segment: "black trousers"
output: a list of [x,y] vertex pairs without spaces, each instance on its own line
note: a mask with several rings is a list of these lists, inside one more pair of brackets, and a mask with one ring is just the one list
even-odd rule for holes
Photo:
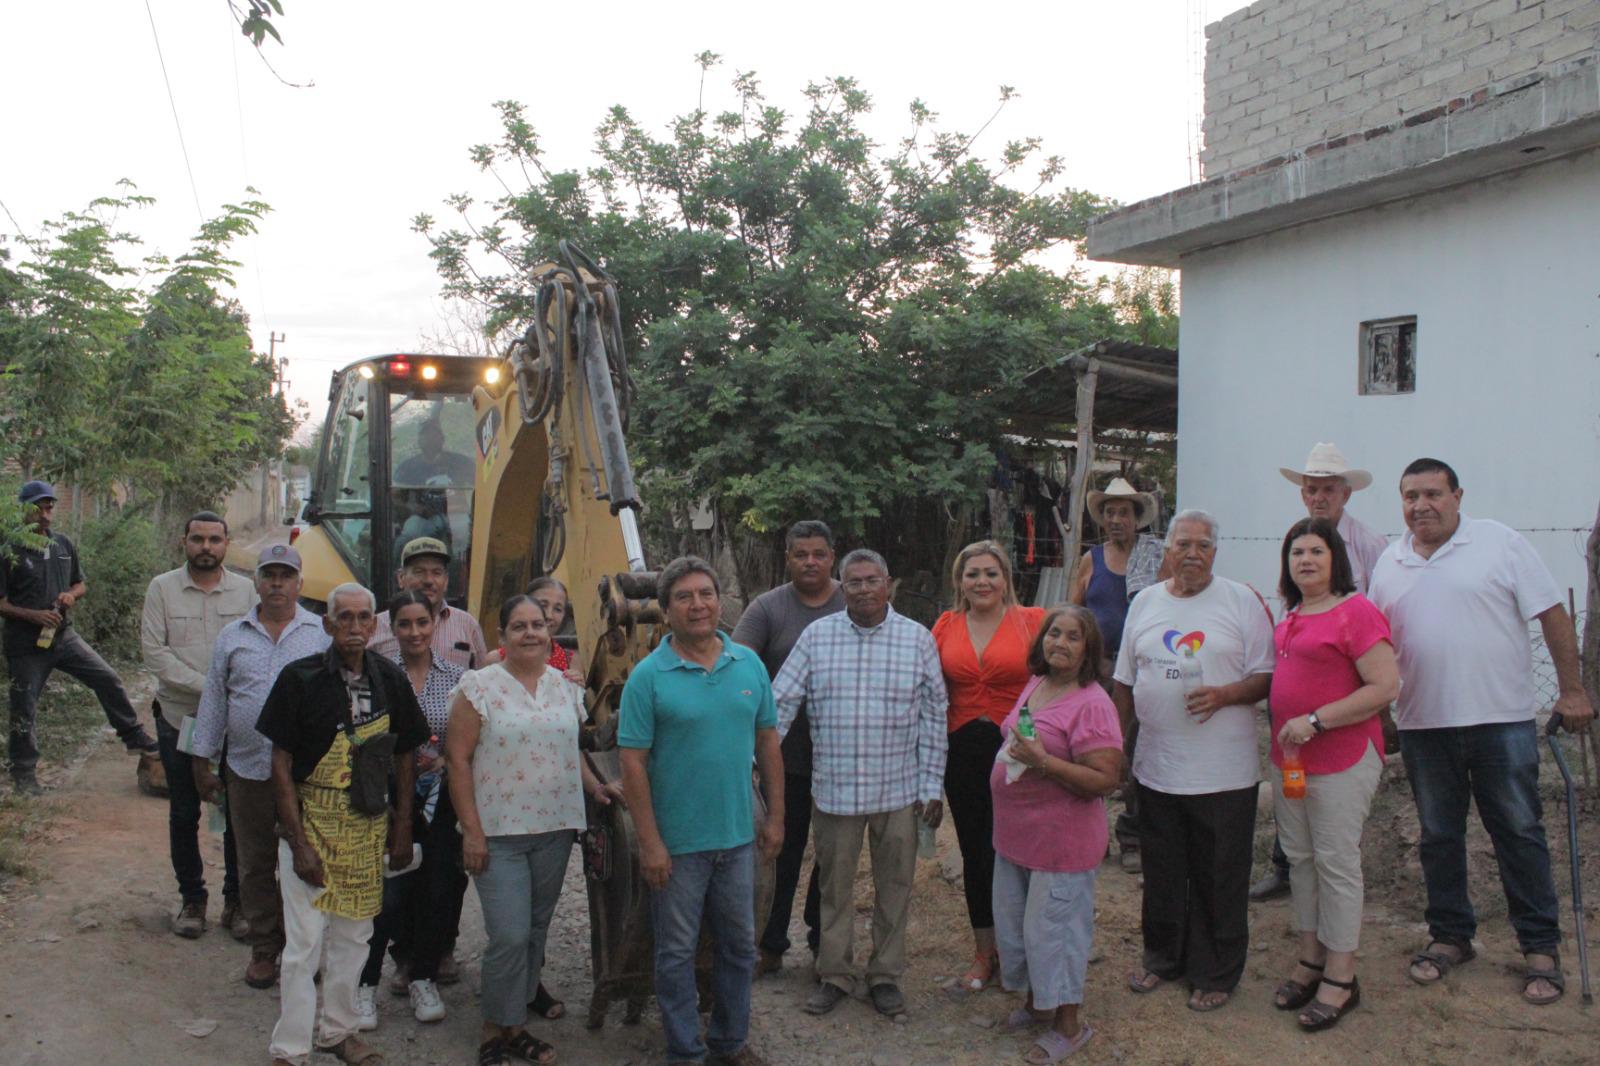
[[992,887],[994,871],[993,828],[993,810],[990,775],[1003,741],[1001,729],[988,718],[980,718],[964,725],[949,735],[949,747],[944,785],[963,861],[963,883],[970,925],[975,929],[993,929]]
[[[788,935],[794,899],[803,867],[805,851],[809,837],[812,809],[810,775],[785,773],[785,838],[775,865],[774,894],[769,918],[759,940],[759,949],[768,954],[781,956],[791,947]],[[807,928],[807,943],[814,957],[820,944],[820,891],[813,863],[803,908],[803,919]]]
[[395,959],[408,963],[411,980],[436,980],[439,962],[454,942],[468,879],[463,866],[460,836],[447,785],[442,786],[432,822],[424,822],[419,812],[414,816],[413,838],[422,845],[422,861],[417,871],[385,881],[383,910],[374,921],[368,960],[360,978],[363,985],[378,985],[384,952],[392,943]]
[[1241,978],[1248,948],[1248,895],[1258,791],[1256,787],[1199,795],[1176,795],[1158,791],[1138,785],[1144,889],[1142,910],[1143,968],[1167,980],[1187,979],[1196,991],[1231,991]]

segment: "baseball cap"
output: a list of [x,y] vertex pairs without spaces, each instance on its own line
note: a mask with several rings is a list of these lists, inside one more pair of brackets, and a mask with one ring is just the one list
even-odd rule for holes
[[45,499],[58,499],[56,492],[50,484],[41,480],[30,480],[21,487],[18,498],[22,504],[33,504]]
[[300,555],[296,549],[284,544],[273,544],[264,549],[259,556],[256,568],[258,573],[266,567],[275,565],[288,567],[299,573],[302,569],[302,563]]
[[451,558],[451,553],[444,543],[436,538],[425,537],[411,539],[404,547],[401,554],[400,567],[404,567],[414,558],[424,555],[433,555],[438,556],[449,562]]

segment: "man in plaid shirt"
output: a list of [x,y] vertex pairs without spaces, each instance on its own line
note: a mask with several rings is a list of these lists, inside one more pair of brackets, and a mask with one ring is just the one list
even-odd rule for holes
[[819,619],[805,629],[773,683],[781,735],[787,732],[802,704],[807,710],[813,742],[814,847],[821,890],[821,940],[816,965],[819,984],[804,1006],[812,1014],[826,1014],[850,993],[855,980],[852,970],[853,889],[864,833],[869,841],[875,897],[872,925],[873,950],[864,975],[874,1008],[891,1017],[906,1013],[906,1001],[896,982],[905,970],[905,933],[915,867],[918,819],[935,828],[943,816],[940,797],[947,753],[946,692],[936,647],[929,631],[889,607],[889,574],[882,556],[860,548],[846,555],[840,570],[847,611]]

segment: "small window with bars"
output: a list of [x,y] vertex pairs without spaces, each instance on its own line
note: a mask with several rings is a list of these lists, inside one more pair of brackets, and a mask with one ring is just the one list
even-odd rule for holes
[[1362,322],[1360,329],[1359,375],[1359,395],[1391,395],[1414,393],[1416,385],[1417,320],[1415,315]]

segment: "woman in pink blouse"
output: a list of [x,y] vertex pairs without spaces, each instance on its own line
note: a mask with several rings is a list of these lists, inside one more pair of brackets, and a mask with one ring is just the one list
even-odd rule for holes
[[[993,806],[993,907],[1003,987],[1026,994],[1025,1002],[1000,1023],[1008,1031],[1047,1026],[1025,1057],[1029,1063],[1054,1063],[1078,1051],[1094,1034],[1078,1017],[1092,941],[1096,872],[1109,838],[1103,797],[1118,786],[1122,765],[1122,736],[1115,707],[1097,680],[1102,652],[1100,635],[1092,613],[1080,606],[1067,606],[1048,611],[1026,657],[1031,677],[1002,725],[1010,744],[991,769],[990,784]],[[1018,725],[1025,707],[1031,716],[1034,737],[1024,736]]]
[[483,959],[481,1002],[484,1020],[477,1062],[482,1066],[498,1066],[514,1058],[533,1063],[554,1062],[555,1049],[526,1031],[528,1005],[538,987],[546,937],[576,833],[586,827],[584,792],[604,806],[620,796],[620,785],[600,783],[581,756],[578,739],[585,715],[580,690],[549,665],[551,638],[544,610],[532,598],[520,594],[503,602],[500,613],[501,640],[506,652],[504,660],[463,675],[452,703],[446,739],[447,779],[461,828],[463,863],[476,882],[488,940]]
[[[1299,934],[1298,965],[1275,993],[1275,1007],[1299,1012],[1299,1025],[1308,1032],[1328,1028],[1360,1003],[1354,963],[1362,919],[1363,891],[1360,844],[1367,813],[1382,770],[1383,735],[1378,713],[1399,693],[1398,669],[1386,618],[1355,587],[1345,545],[1332,522],[1309,517],[1292,525],[1282,545],[1279,591],[1289,611],[1275,629],[1276,662],[1270,694],[1276,791],[1275,812],[1282,847],[1289,859],[1294,918]],[[1304,798],[1285,798],[1282,785],[1285,759],[1297,760],[1305,773]]]

